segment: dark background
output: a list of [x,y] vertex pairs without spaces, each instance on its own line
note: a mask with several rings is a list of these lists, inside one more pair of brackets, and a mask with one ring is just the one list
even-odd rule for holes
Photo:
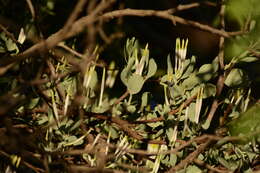
[[[118,31],[123,32],[124,36],[123,38],[115,40],[105,48],[101,55],[102,59],[108,63],[114,59],[122,70],[125,63],[123,49],[127,38],[136,37],[142,45],[149,44],[151,57],[155,59],[161,71],[166,70],[166,58],[169,53],[174,56],[175,41],[177,37],[189,39],[188,52],[188,58],[194,55],[198,58],[196,64],[198,67],[205,63],[209,63],[217,56],[219,36],[189,26],[185,26],[177,23],[175,27],[170,21],[153,17],[123,17],[121,24],[116,19],[104,25],[104,30],[107,35]],[[0,0],[0,15],[1,23],[8,25],[8,31],[13,32],[17,39],[21,27],[25,27],[26,24],[30,23],[36,26],[37,30],[44,39],[61,28],[72,11],[76,1],[50,0],[37,0],[33,1],[36,13],[36,21],[30,19],[31,14],[25,1]],[[216,5],[202,4],[198,7],[176,13],[175,15],[215,27],[219,29],[218,15],[220,6],[218,1],[199,1],[202,2],[211,2]],[[126,0],[124,3],[124,8],[163,10],[176,7],[177,5],[190,3],[196,1],[188,0],[141,0]],[[260,62],[255,62],[248,64],[241,64],[239,67],[245,69],[250,79],[252,79],[252,94],[255,98],[259,98],[259,93],[258,89],[260,85]],[[226,31],[235,31],[239,30],[239,24],[235,21],[227,17],[226,20]],[[232,57],[231,57],[227,50],[225,60],[227,64]],[[103,45],[102,39],[97,34],[97,43]],[[24,49],[30,47],[33,43],[25,42]],[[119,2],[110,8],[118,9],[120,5]],[[47,4],[52,2],[54,9],[49,9]],[[79,43],[85,35],[84,34],[78,36]],[[227,46],[233,39],[226,39]],[[122,83],[117,86],[117,90],[123,87]],[[77,48],[80,50],[86,42],[82,41],[82,47]],[[75,41],[75,38],[68,41]]]

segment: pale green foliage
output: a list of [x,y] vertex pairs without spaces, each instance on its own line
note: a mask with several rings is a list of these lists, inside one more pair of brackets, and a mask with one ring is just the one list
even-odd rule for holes
[[[127,149],[141,149],[150,152],[162,152],[174,149],[181,145],[180,140],[189,140],[204,133],[207,129],[219,122],[210,122],[207,117],[211,104],[211,100],[215,98],[217,90],[216,81],[219,74],[219,67],[217,57],[210,63],[197,68],[195,62],[199,59],[194,56],[186,57],[188,41],[176,39],[176,59],[172,60],[170,54],[167,58],[167,70],[159,79],[157,87],[164,91],[165,102],[159,103],[152,99],[155,94],[148,91],[142,93],[142,88],[157,71],[157,65],[155,60],[149,57],[148,45],[141,49],[135,38],[127,40],[125,51],[126,57],[126,65],[121,72],[116,67],[115,62],[111,62],[108,68],[102,67],[99,74],[97,62],[99,55],[95,55],[96,59],[86,67],[81,81],[79,74],[67,76],[60,80],[57,87],[55,81],[50,80],[43,84],[44,92],[50,101],[45,113],[35,113],[34,118],[29,123],[46,130],[42,132],[44,137],[40,143],[42,150],[49,153],[68,151],[77,148],[92,147],[94,153],[85,153],[77,156],[92,167],[98,166],[100,159],[96,150],[102,141],[102,152],[106,155],[112,155],[113,159],[105,163],[106,168],[119,169],[121,164],[129,164],[136,167],[143,166],[148,170],[155,173],[164,171],[178,164],[193,151],[197,149],[197,144],[195,143],[174,153],[149,156],[148,160],[142,159],[139,165],[130,161],[135,160],[136,154],[128,153]],[[254,141],[251,146],[255,147],[259,139],[254,133],[258,129],[258,109],[252,108],[247,112],[248,106],[251,102],[251,90],[248,86],[248,79],[245,72],[235,65],[242,63],[256,62],[257,58],[247,52],[241,55],[233,58],[231,62],[225,66],[226,78],[224,85],[228,90],[222,101],[222,95],[219,99],[221,116],[229,104],[232,108],[225,118],[229,121],[235,120],[228,125],[231,135],[239,135],[244,142]],[[221,166],[233,171],[237,169],[245,170],[246,166],[253,161],[256,156],[257,149],[249,149],[249,144],[241,147],[235,143],[228,143],[224,137],[216,145],[200,155],[199,159],[215,166]],[[131,95],[120,101],[107,91],[114,86],[118,72],[124,85]],[[26,103],[17,108],[16,113],[24,113],[25,110],[30,111],[41,107],[43,100],[40,96],[35,95],[28,99]],[[53,61],[56,73],[66,73],[70,71],[70,66],[64,57],[58,62]],[[205,168],[191,164],[177,172],[204,172]],[[143,143],[147,140],[165,140],[166,145]],[[134,124],[135,121],[143,121],[161,118],[162,116],[164,121],[158,121]],[[91,134],[94,138],[90,146],[86,141],[86,137]],[[132,137],[133,132],[144,140],[137,140]],[[19,160],[17,155],[13,164],[17,167]],[[15,80],[10,83],[14,89],[18,82]],[[0,78],[3,83],[9,82],[6,78]],[[64,91],[64,99],[60,95],[60,90]],[[235,153],[226,152],[231,149],[235,148]],[[189,104],[185,105],[186,101],[194,97]],[[80,98],[76,98],[80,88],[81,93]],[[111,123],[111,118],[118,118],[118,120]],[[44,74],[42,77],[48,79],[48,75]],[[113,150],[108,146],[117,146]],[[83,130],[82,126],[86,126],[87,130]],[[51,154],[50,159],[56,159]],[[125,129],[133,131],[128,133]],[[155,101],[154,106],[151,101]],[[171,111],[176,111],[174,115]]]
[[145,49],[140,49],[138,43],[135,39],[135,38],[130,39],[132,40],[127,40],[125,51],[127,61],[127,65],[123,70],[121,74],[121,79],[123,83],[127,86],[127,88],[131,94],[137,94],[142,88],[145,81],[156,73],[157,67],[156,63],[153,59],[149,59],[149,54],[148,45],[146,45]]
[[9,52],[12,54],[16,54],[19,53],[19,50],[16,44],[11,38],[7,37],[5,33],[3,32],[1,32],[0,35],[0,53]]
[[[259,80],[259,75],[250,76],[250,65],[259,63],[260,42],[259,37],[260,25],[259,0],[225,0],[225,31],[242,30],[247,34],[242,34],[225,38],[224,69],[219,68],[220,63],[217,56],[211,63],[204,64],[200,63],[201,57],[187,55],[193,54],[192,50],[188,50],[188,44],[197,44],[177,37],[175,47],[175,54],[164,57],[151,58],[150,53],[157,52],[147,45],[140,45],[136,38],[127,39],[124,50],[118,52],[124,52],[125,64],[117,62],[119,56],[112,57],[106,50],[113,42],[101,51],[98,47],[104,48],[101,38],[93,44],[100,43],[93,52],[88,50],[81,50],[90,45],[78,45],[84,42],[86,36],[91,35],[91,30],[85,29],[75,37],[67,39],[74,30],[68,33],[62,42],[52,49],[38,50],[37,46],[38,38],[52,40],[53,36],[48,35],[56,32],[65,20],[52,22],[48,22],[49,15],[55,16],[56,11],[63,2],[54,0],[44,0],[36,3],[32,1],[37,17],[32,17],[29,1],[16,1],[20,5],[25,6],[25,17],[18,16],[15,10],[15,17],[19,18],[18,31],[11,33],[14,29],[6,26],[5,22],[10,20],[3,17],[10,12],[2,8],[1,15],[0,52],[1,56],[0,79],[0,115],[1,119],[0,128],[0,146],[1,172],[14,172],[9,169],[1,170],[5,167],[10,165],[18,169],[25,167],[39,169],[39,172],[56,172],[56,169],[62,167],[58,172],[78,172],[70,168],[74,167],[88,171],[110,171],[147,172],[157,173],[167,171],[188,159],[190,162],[176,172],[181,173],[190,173],[209,172],[207,164],[221,171],[236,172],[254,172],[259,158],[259,132],[260,116],[258,98],[252,93],[256,93],[250,85],[255,80]],[[205,163],[205,165],[197,165],[195,160],[189,158],[208,139],[192,141],[190,145],[186,145],[188,141],[202,137],[206,134],[215,135],[212,143],[195,158]],[[98,30],[92,36],[102,37],[102,28],[106,34],[107,28],[119,32],[120,27],[111,27],[98,22],[103,18],[103,14],[113,12],[106,10],[97,14],[93,26],[97,26]],[[36,50],[35,54],[29,56],[24,60],[13,63],[10,67],[3,65],[10,58],[15,60],[17,54],[26,52]],[[11,0],[4,0],[1,4],[11,4],[12,8],[16,9]],[[217,108],[212,120],[208,118],[213,108]],[[157,70],[157,64],[162,62],[168,65]],[[119,88],[120,84],[118,77],[119,72],[121,80],[125,87]],[[56,49],[66,52],[61,55],[55,54]],[[98,3],[87,2],[85,6],[95,4],[102,8]],[[84,9],[79,15],[76,20],[85,15]],[[224,77],[223,83],[218,83],[220,77]],[[124,2],[116,2],[116,7]],[[66,1],[73,4],[78,1]],[[63,32],[58,32],[58,36],[62,36]],[[204,2],[199,9],[203,10]],[[221,84],[225,85],[220,92]],[[195,63],[202,64],[199,68]],[[43,27],[45,20],[48,24]],[[112,32],[107,35],[113,36]],[[216,100],[217,106],[213,104]]]

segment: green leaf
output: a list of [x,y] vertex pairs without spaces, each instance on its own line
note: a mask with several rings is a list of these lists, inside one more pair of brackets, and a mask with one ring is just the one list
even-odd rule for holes
[[7,37],[3,31],[1,34],[0,32],[0,40],[2,40],[6,43],[5,44],[6,49],[2,47],[0,47],[0,52],[2,52],[2,53],[6,51],[7,48],[7,51],[12,52],[11,54],[15,54],[19,53],[19,50],[15,42],[13,42],[13,40]]
[[197,75],[203,82],[209,81],[213,76],[214,74],[214,70],[215,70],[213,65],[211,64],[203,64],[205,65],[201,66]]
[[98,72],[94,71],[93,72],[89,86],[92,90],[95,88],[98,81],[98,78],[97,73]]
[[172,143],[176,141],[177,133],[177,126],[173,127],[175,128],[171,127],[166,130],[166,134],[168,139],[170,142],[171,143]]
[[231,166],[228,161],[227,161],[223,158],[222,157],[218,157],[218,161],[225,167],[229,169],[231,168]]
[[66,137],[63,145],[66,146],[72,146],[70,145],[76,146],[80,145],[84,143],[84,139],[85,135],[82,136],[78,138],[75,136],[70,136]]
[[195,105],[196,107],[195,103],[191,103],[189,106],[188,111],[188,118],[191,122],[195,122],[195,109],[196,111]]
[[233,68],[235,69],[232,69],[230,73],[228,75],[224,83],[226,83],[224,84],[230,87],[235,87],[241,85],[243,81],[244,76],[245,76],[242,70],[237,68]]
[[148,43],[145,48],[146,49],[141,49],[141,56],[142,54],[140,62],[143,63],[144,63],[145,67],[147,67],[149,59],[149,54]]
[[177,162],[177,155],[175,154],[170,154],[170,159],[168,163],[170,166],[175,166]]
[[219,66],[219,62],[218,57],[216,57],[211,64],[213,69],[213,73],[216,73],[218,70]]
[[48,122],[49,120],[47,116],[40,116],[37,120],[37,124],[40,125],[41,125]]
[[131,76],[130,77],[127,83],[127,87],[130,93],[131,94],[135,94],[139,92],[141,90],[144,83],[144,80],[142,76],[138,74],[134,74]]
[[119,135],[117,131],[114,127],[110,126],[109,127],[109,132],[111,136],[112,139],[116,139],[120,136]]
[[107,101],[106,103],[104,100],[101,106],[97,106],[93,107],[92,111],[96,113],[103,113],[110,109],[110,105]]
[[148,68],[148,72],[146,78],[147,79],[151,77],[155,74],[157,70],[157,66],[155,61],[153,60],[155,59],[150,59],[149,62]]
[[[147,123],[147,125],[153,128],[155,128],[163,124],[163,122],[155,122],[153,123]],[[148,121],[150,119],[157,118],[157,117],[156,113],[148,113],[147,117]]]
[[28,109],[32,109],[37,106],[37,105],[39,102],[40,98],[38,97],[39,98],[35,98],[31,99],[31,100],[27,107]]
[[142,95],[141,101],[142,100],[140,108],[141,113],[142,112],[145,106],[146,107],[148,104],[148,98],[149,92],[144,92]]
[[204,99],[212,96],[215,96],[216,92],[216,86],[210,83],[207,83],[204,88],[203,95],[203,97]]
[[242,62],[249,63],[254,62],[259,60],[259,58],[255,57],[242,57],[244,58],[240,58],[238,61],[238,62]]
[[134,58],[130,58],[127,64],[127,65],[122,71],[120,75],[120,77],[122,81],[124,84],[125,85],[127,86],[127,83],[129,78],[132,73],[131,71],[133,64],[134,66],[135,60]]
[[[161,127],[159,131],[158,130],[156,134],[152,135],[152,139],[156,139],[161,137],[163,135],[164,131]],[[162,125],[164,123],[160,122],[158,122]]]
[[207,119],[203,125],[202,124],[203,129],[208,129],[210,125],[211,122]]
[[260,121],[260,104],[258,103],[255,104],[255,105],[251,107],[248,111],[245,112],[240,114],[239,118],[232,121],[228,124],[228,128],[232,136],[242,136],[245,140],[246,141],[254,139],[252,138],[257,138],[258,141],[260,141],[260,125],[259,127]]
[[193,165],[189,165],[186,169],[186,173],[202,173],[202,172],[197,166]]
[[132,105],[128,105],[126,108],[128,112],[133,113],[136,111],[136,106]]
[[171,98],[176,98],[184,95],[184,91],[182,87],[177,85],[173,85],[175,86],[169,87],[170,91]]
[[138,50],[139,46],[138,42],[135,38],[134,36],[132,39],[127,39],[125,50],[125,56],[128,56],[126,57],[131,58],[135,56],[136,55],[134,55],[137,50]]
[[173,74],[173,69],[170,55],[168,55],[167,58],[167,74]]
[[76,123],[75,121],[73,125],[69,130],[70,132],[74,130],[79,128],[82,122],[83,121],[78,120]]
[[194,56],[192,56],[191,59],[189,59],[185,60],[184,65],[184,71],[181,79],[184,79],[190,76],[190,75],[194,70],[194,66],[196,61],[196,57]]
[[186,90],[190,90],[194,88],[194,87],[200,83],[200,81],[198,77],[194,74],[191,74],[189,78],[185,79],[182,84],[182,87],[186,89]]

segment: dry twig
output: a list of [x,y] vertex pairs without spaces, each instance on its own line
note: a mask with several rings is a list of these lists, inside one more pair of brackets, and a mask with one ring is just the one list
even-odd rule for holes
[[[212,104],[206,121],[210,124],[219,105],[218,97],[219,97],[223,89],[224,85],[225,78],[227,74],[223,74],[224,68],[224,40],[225,40],[224,36],[221,36],[219,42],[219,49],[218,58],[220,69],[220,73],[218,78],[217,85],[216,98],[214,99]],[[222,0],[222,3],[220,11],[220,15],[221,31],[224,31],[225,27],[225,23],[224,18],[225,7],[224,0]]]
[[[117,10],[105,13],[99,17],[95,16],[100,13],[110,6],[114,1],[111,0],[106,3],[99,5],[92,13],[77,20],[71,25],[69,30],[63,28],[49,37],[44,41],[42,41],[34,45],[25,51],[15,56],[7,58],[0,62],[0,66],[5,66],[17,62],[21,61],[29,57],[31,57],[43,51],[49,50],[54,47],[60,42],[64,40],[74,36],[78,34],[84,30],[86,26],[100,20],[104,21],[125,16],[137,16],[142,17],[149,16],[153,16],[169,20],[175,23],[175,22],[180,23],[185,25],[189,25],[214,34],[225,37],[231,37],[231,36],[244,33],[243,31],[233,32],[227,32],[223,30],[219,30],[215,28],[200,23],[182,18],[171,14],[171,10],[155,11],[157,10],[145,10],[129,9]],[[186,7],[182,9],[187,9]]]

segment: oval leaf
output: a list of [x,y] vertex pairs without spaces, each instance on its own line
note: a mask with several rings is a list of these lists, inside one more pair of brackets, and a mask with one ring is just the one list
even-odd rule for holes
[[206,64],[202,66],[201,66],[197,75],[201,80],[205,82],[205,81],[209,81],[212,77],[214,73],[214,69],[212,64]]
[[134,66],[135,60],[134,58],[129,58],[129,60],[126,67],[123,69],[120,75],[120,77],[122,81],[124,84],[125,85],[127,86],[127,82],[129,78],[130,74],[131,76],[131,71],[133,64]]
[[254,62],[259,60],[259,58],[255,57],[244,57],[240,59],[239,62],[243,62],[247,63]]
[[170,55],[168,55],[167,58],[167,74],[173,74],[173,69]]
[[157,70],[157,66],[155,61],[153,60],[155,59],[150,59],[149,62],[148,68],[148,72],[146,78],[147,79],[151,77],[155,74]]
[[200,83],[200,81],[198,77],[196,75],[192,74],[190,77],[185,80],[184,81],[182,84],[183,88],[187,89],[185,90],[190,90]]
[[142,76],[138,74],[134,74],[131,76],[130,77],[127,83],[127,87],[129,91],[131,94],[135,94],[137,93],[141,90],[144,83],[144,80]]
[[216,86],[212,84],[209,83],[205,85],[203,94],[203,98],[207,98],[213,96],[215,96],[216,92]]
[[225,85],[229,86],[230,87],[235,87],[240,85],[241,83],[242,85],[244,74],[242,70],[237,68],[234,68],[234,70],[233,68],[227,77],[225,81]]

